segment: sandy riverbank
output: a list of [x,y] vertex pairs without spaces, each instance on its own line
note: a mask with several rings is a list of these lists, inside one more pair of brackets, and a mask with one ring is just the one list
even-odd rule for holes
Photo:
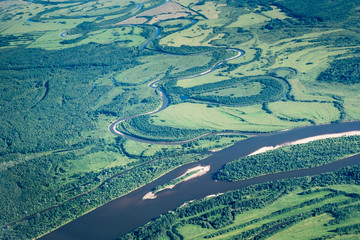
[[275,146],[268,146],[261,148],[254,152],[248,155],[249,156],[258,154],[263,153],[267,151],[272,150],[285,146],[301,144],[307,143],[313,141],[324,139],[332,138],[349,136],[360,135],[360,131],[349,131],[351,132],[338,133],[334,134],[330,134],[320,135],[312,137],[306,138],[291,142],[289,142],[279,145]]
[[[199,177],[206,174],[210,169],[210,166],[198,166],[187,170],[185,173],[180,176],[175,179],[177,179],[181,178],[192,172],[197,172],[187,177],[181,181],[175,184],[171,185],[168,186],[158,191],[158,192],[162,191],[166,189],[171,189],[175,187],[178,184],[182,182],[187,181],[194,178]],[[148,199],[154,199],[157,197],[156,194],[157,193],[149,192],[143,196],[143,200]]]

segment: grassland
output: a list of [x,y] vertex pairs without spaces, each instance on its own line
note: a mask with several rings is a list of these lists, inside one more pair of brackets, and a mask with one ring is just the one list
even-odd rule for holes
[[200,139],[195,142],[188,143],[180,146],[176,145],[166,145],[150,144],[135,142],[130,140],[126,140],[122,145],[124,151],[127,155],[139,157],[149,157],[162,155],[167,154],[173,154],[171,155],[181,154],[185,152],[200,152],[206,150],[216,150],[224,148],[229,146],[238,141],[245,139],[245,136],[228,135],[230,136],[216,136],[205,138]]
[[[272,74],[287,80],[291,88],[290,95],[292,101],[269,103],[269,109],[273,114],[260,113],[260,109],[253,105],[252,109],[258,109],[257,116],[274,125],[278,125],[279,129],[290,128],[299,124],[290,123],[284,124],[284,122],[298,120],[309,121],[313,124],[327,123],[337,121],[359,119],[359,114],[355,103],[359,101],[356,84],[351,86],[335,83],[331,85],[322,83],[315,80],[318,75],[328,67],[330,62],[337,57],[354,57],[357,46],[353,45],[325,43],[322,39],[326,37],[333,39],[343,34],[350,35],[354,34],[345,29],[335,27],[307,29],[302,29],[297,33],[291,33],[291,27],[288,35],[283,35],[277,30],[268,30],[264,27],[273,19],[278,19],[282,21],[297,21],[293,17],[288,15],[277,6],[271,6],[267,8],[255,8],[252,12],[242,9],[234,10],[228,5],[205,3],[205,5],[192,5],[192,9],[201,11],[208,19],[201,20],[195,25],[188,29],[168,35],[160,40],[160,44],[174,46],[185,44],[193,46],[217,46],[215,38],[221,39],[221,44],[233,43],[231,30],[241,28],[243,32],[248,32],[253,35],[253,39],[237,44],[230,45],[246,50],[244,56],[229,62],[232,67],[223,67],[207,75],[192,79],[179,80],[175,86],[186,88],[219,82],[239,76],[252,76]],[[222,129],[216,119],[223,118],[229,129],[264,131],[264,125],[252,122],[253,118],[246,112],[247,118],[237,118],[238,122],[234,121],[228,121],[226,117],[214,113],[209,109],[214,115],[207,114],[199,108],[199,102],[193,103],[188,102],[186,107],[181,103],[166,110],[158,119],[154,118],[155,124],[166,126],[181,126],[185,128],[197,128],[202,121],[210,129]],[[256,88],[250,87],[248,91],[240,86],[236,88],[231,88],[200,93],[204,96],[245,96],[256,93]],[[286,68],[295,70],[292,74],[287,74],[285,70],[277,70]],[[175,121],[171,115],[184,119],[184,121]],[[239,17],[229,19],[228,12]],[[343,110],[333,106],[340,103]],[[193,121],[188,120],[190,115],[195,116]],[[276,129],[268,125],[268,130]],[[253,126],[249,127],[246,120]],[[275,117],[283,121],[274,120]],[[299,125],[310,124],[304,122]],[[200,114],[207,117],[198,117]],[[183,5],[191,5],[189,2]],[[196,106],[190,108],[190,104]],[[240,107],[238,111],[244,111]],[[207,124],[211,121],[215,124]],[[222,30],[218,30],[221,26]]]
[[183,103],[171,106],[165,110],[151,117],[153,124],[163,126],[169,126],[193,129],[201,129],[205,128],[213,130],[221,130],[254,131],[273,131],[286,129],[307,124],[305,123],[297,123],[281,120],[271,114],[269,114],[262,110],[262,106],[258,105],[238,108],[234,107],[210,107],[206,104]]
[[208,92],[203,95],[207,96],[205,95],[221,96],[243,97],[255,95],[259,94],[262,89],[262,85],[258,82],[252,82],[250,83],[240,84],[231,88],[229,88],[221,90],[217,90],[212,92]]
[[[204,236],[207,236],[231,229],[254,221],[254,223],[245,227],[222,234],[218,236],[208,237],[206,239],[227,239],[269,223],[295,216],[300,215],[330,203],[334,204],[344,202],[350,198],[343,196],[338,196],[328,199],[324,199],[326,195],[331,194],[331,191],[325,190],[306,195],[298,195],[303,191],[297,190],[292,192],[280,198],[273,203],[263,208],[249,211],[241,214],[237,214],[233,222],[224,228],[216,230],[214,229],[204,229],[197,225],[187,225],[178,228],[178,232],[186,239],[203,239]],[[359,223],[359,220],[357,215],[340,224],[328,225],[329,221],[334,219],[331,215],[326,213],[315,217],[311,217],[298,223],[287,229],[283,230],[267,239],[290,239],[294,238],[299,239],[309,239],[328,235],[330,231],[343,226]],[[290,209],[294,208],[293,210],[280,214],[274,214],[280,210],[285,209]],[[321,198],[323,200],[310,205],[303,204],[305,203],[313,201]],[[359,194],[356,190],[354,193]],[[359,204],[358,200],[355,204]],[[306,206],[299,207],[299,206],[304,205]],[[346,193],[352,193],[352,191]],[[341,206],[346,207],[347,205]]]
[[275,116],[277,116],[289,119],[305,119],[310,120],[318,124],[330,122],[335,121],[339,118],[339,113],[338,109],[336,109],[332,103],[305,102],[277,102],[275,103],[270,103],[269,108]]
[[203,54],[205,55],[183,56],[177,56],[175,55],[171,56],[161,55],[147,56],[138,60],[144,63],[136,67],[120,73],[115,75],[115,79],[122,83],[126,83],[134,85],[139,84],[149,84],[150,82],[171,76],[171,74],[176,74],[187,70],[194,67],[198,66],[200,67],[207,64],[211,59],[210,55]]
[[221,75],[218,74],[223,71],[218,69],[211,74],[212,75],[207,75],[201,76],[197,78],[193,78],[185,79],[177,81],[176,87],[177,86],[179,86],[184,88],[188,88],[205,84],[210,83],[218,82],[229,79],[229,77]]

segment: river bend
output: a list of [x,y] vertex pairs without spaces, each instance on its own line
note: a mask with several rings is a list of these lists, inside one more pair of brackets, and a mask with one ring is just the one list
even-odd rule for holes
[[[297,128],[292,130],[266,134],[262,136],[253,137],[237,143],[232,146],[215,153],[203,160],[180,167],[170,172],[150,183],[124,196],[114,200],[75,220],[47,235],[41,238],[44,240],[93,240],[98,239],[107,240],[114,239],[129,232],[168,211],[174,209],[187,201],[204,198],[209,195],[215,194],[238,189],[248,186],[265,182],[303,176],[310,176],[339,169],[343,167],[356,165],[360,163],[360,154],[341,160],[318,167],[265,175],[241,181],[231,182],[219,182],[212,179],[213,174],[226,163],[247,155],[265,146],[275,146],[305,138],[327,134],[347,132],[360,130],[360,121]],[[156,199],[148,200],[142,200],[143,196],[157,186],[166,183],[184,173],[188,169],[199,165],[210,165],[211,167],[208,173],[200,177],[178,184],[172,189],[165,190],[158,193]]]

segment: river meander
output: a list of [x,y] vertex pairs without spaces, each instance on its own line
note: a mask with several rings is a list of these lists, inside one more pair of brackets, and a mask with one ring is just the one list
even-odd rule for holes
[[[238,158],[245,156],[265,146],[274,146],[297,140],[319,135],[337,133],[360,130],[360,122],[348,122],[336,124],[323,125],[299,128],[287,131],[266,134],[261,136],[252,137],[248,139],[237,143],[230,147],[214,153],[203,160],[180,167],[168,173],[154,181],[124,196],[114,200],[75,220],[69,223],[40,239],[61,240],[59,239],[74,240],[85,239],[89,240],[96,239],[114,239],[125,234],[157,217],[161,214],[174,209],[187,201],[204,198],[209,195],[239,189],[247,186],[265,182],[303,176],[310,176],[339,169],[343,167],[355,165],[360,163],[360,154],[341,160],[315,168],[298,170],[266,175],[241,181],[233,182],[219,182],[212,179],[213,174],[222,166],[226,163]],[[159,192],[156,199],[146,200],[142,199],[145,194],[155,187],[166,183],[184,173],[188,169],[200,165],[210,165],[211,169],[208,173],[202,176],[176,185],[173,189],[169,189]]]

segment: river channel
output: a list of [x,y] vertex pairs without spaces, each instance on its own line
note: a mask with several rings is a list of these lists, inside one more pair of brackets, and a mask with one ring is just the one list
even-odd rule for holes
[[[75,220],[69,223],[40,239],[46,240],[77,240],[84,239],[89,240],[96,239],[107,240],[114,239],[129,232],[168,211],[174,209],[187,201],[204,198],[209,195],[239,189],[248,186],[265,182],[296,177],[309,176],[331,171],[347,166],[355,165],[360,163],[360,154],[351,157],[318,167],[266,175],[241,181],[231,182],[219,182],[212,179],[213,174],[224,164],[240,157],[245,156],[265,146],[274,146],[293,141],[314,136],[328,134],[360,130],[360,121],[298,128],[291,130],[257,136],[237,143],[232,146],[215,153],[203,160],[180,167],[168,173],[154,181],[124,196],[114,200]],[[188,169],[199,165],[210,165],[211,169],[206,175],[178,184],[172,189],[165,190],[158,193],[156,199],[142,200],[143,196],[152,189],[157,186],[166,183],[182,174]]]

